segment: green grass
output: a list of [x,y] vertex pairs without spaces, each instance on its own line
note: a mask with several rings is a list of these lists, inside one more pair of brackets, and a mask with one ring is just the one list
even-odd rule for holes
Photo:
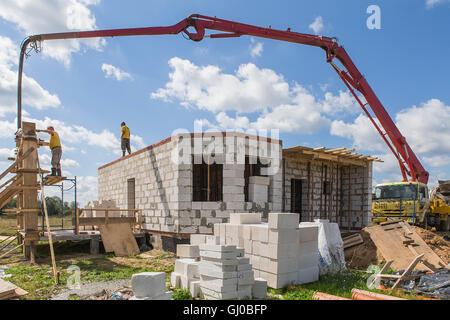
[[347,271],[332,275],[321,276],[319,281],[311,283],[286,287],[286,288],[276,290],[274,289],[269,289],[268,294],[271,297],[281,296],[283,300],[311,300],[315,292],[321,292],[350,299],[352,295],[351,290],[355,288],[378,293],[409,299],[419,299],[413,295],[409,294],[394,293],[388,291],[384,291],[377,289],[369,289],[366,284],[366,282],[370,275],[364,272],[353,270],[347,270]]
[[[17,225],[17,218],[14,216],[10,216],[0,215],[0,235],[12,235],[16,233]],[[65,229],[69,229],[73,227],[72,222],[72,217],[66,215],[64,218],[64,224],[62,224],[61,217],[59,216],[53,216],[49,217],[49,221],[51,228],[56,229],[61,229],[63,225]],[[39,217],[38,223],[40,227],[42,224],[42,217]]]

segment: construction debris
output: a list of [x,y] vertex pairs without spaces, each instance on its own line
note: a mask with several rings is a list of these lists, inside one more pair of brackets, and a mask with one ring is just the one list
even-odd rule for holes
[[444,262],[425,242],[414,230],[407,222],[397,220],[365,228],[366,230],[386,261],[393,260],[392,268],[396,270],[402,270],[406,269],[412,260],[420,254],[424,254],[422,261],[417,266],[418,270],[435,271],[446,266]]
[[343,244],[344,250],[358,245],[363,243],[364,241],[360,233],[356,233],[354,234],[346,237],[341,240],[343,240]]
[[23,296],[29,293],[28,292],[7,281],[0,279],[0,300],[8,300],[17,299],[22,296]]

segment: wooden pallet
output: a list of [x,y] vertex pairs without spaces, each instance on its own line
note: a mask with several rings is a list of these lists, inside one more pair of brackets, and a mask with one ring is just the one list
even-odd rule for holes
[[0,300],[6,300],[19,298],[21,296],[28,294],[28,292],[7,281],[0,279]]
[[420,270],[429,271],[433,271],[446,266],[444,262],[406,222],[401,221],[392,221],[378,225],[369,227],[365,229],[369,234],[372,240],[380,251],[386,261],[393,261],[391,267],[396,270],[405,270],[416,257],[423,254],[421,261],[417,264],[416,268]]

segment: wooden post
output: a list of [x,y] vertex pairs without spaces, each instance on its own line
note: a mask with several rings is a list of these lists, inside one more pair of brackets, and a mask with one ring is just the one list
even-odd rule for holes
[[336,201],[335,205],[336,215],[335,222],[338,223],[339,207],[339,163],[337,163],[336,166]]
[[[33,152],[19,163],[19,169],[29,169],[26,171],[22,172],[22,186],[36,186],[37,180],[37,165],[38,155],[37,151],[38,147],[38,142],[36,134],[36,127],[35,123],[23,122],[22,141],[21,141],[23,153],[26,153],[30,148],[34,148]],[[35,244],[37,243],[38,231],[38,213],[24,213],[23,218],[23,229],[25,233],[24,245],[25,255],[33,264],[35,257]],[[21,206],[24,209],[34,209],[38,208],[37,195],[37,189],[24,189],[22,192],[23,196]]]
[[334,166],[332,162],[330,160],[330,164],[329,185],[328,206],[328,218],[331,223],[332,221],[332,204],[333,186],[334,179],[333,172]]
[[347,201],[348,205],[347,220],[347,230],[350,230],[350,224],[351,216],[350,218],[351,212],[351,198],[350,200],[351,192],[351,165],[349,165],[348,168],[348,186]]
[[365,181],[366,167],[363,167],[362,187],[361,190],[362,190],[361,201],[361,229],[363,228],[364,224],[364,209],[365,205],[364,204],[365,200],[365,196],[366,190]]
[[321,165],[321,169],[320,192],[320,219],[322,219],[323,211],[323,185],[324,165],[322,161]]

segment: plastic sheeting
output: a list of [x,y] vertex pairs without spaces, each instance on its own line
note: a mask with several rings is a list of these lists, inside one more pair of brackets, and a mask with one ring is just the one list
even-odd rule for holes
[[[422,271],[414,271],[409,274],[413,275],[417,275],[421,276],[414,280],[408,280],[401,282],[399,287],[407,292],[412,292],[421,294],[435,298],[442,299],[450,299],[450,270],[446,269],[441,269],[434,273],[427,274]],[[395,278],[387,281],[388,286],[392,286],[396,282]],[[394,273],[400,275],[405,271],[399,271]]]
[[330,223],[329,220],[323,219],[315,219],[314,222],[302,222],[301,224],[318,226],[318,247],[319,269],[319,273],[320,275],[336,273],[346,269],[343,242],[340,232],[339,227],[337,223]]

